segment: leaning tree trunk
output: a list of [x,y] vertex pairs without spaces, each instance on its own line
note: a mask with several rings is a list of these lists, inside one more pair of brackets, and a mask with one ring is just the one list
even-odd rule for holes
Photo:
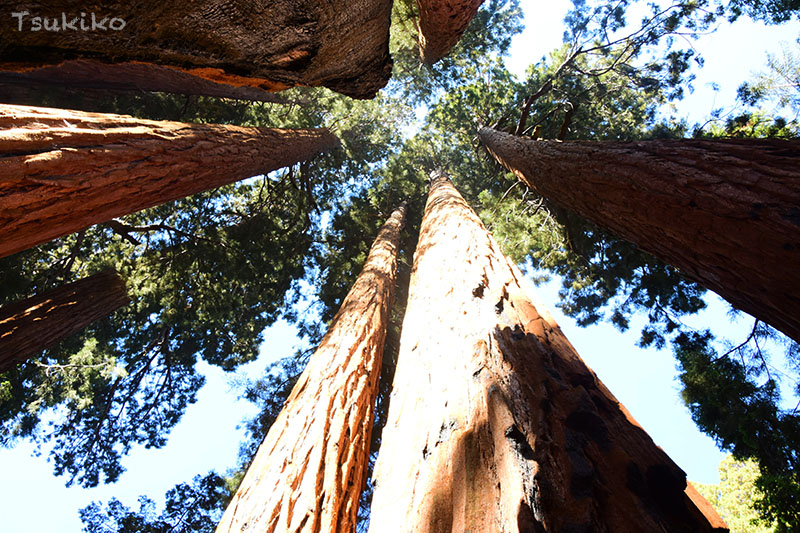
[[379,233],[362,270],[305,370],[294,387],[283,409],[264,440],[217,529],[217,533],[233,531],[333,533],[354,531],[361,492],[365,482],[373,414],[377,394],[384,342],[395,285],[397,254],[406,209],[404,204],[395,211]]
[[418,25],[419,29],[419,42],[421,57],[424,63],[431,65],[446,55],[457,43],[484,0],[417,0],[419,15]]
[[8,78],[46,80],[56,83],[97,83],[102,80],[130,81],[130,76],[139,77],[137,63],[151,66],[147,82],[149,90],[173,90],[177,74],[183,73],[236,87],[249,86],[272,91],[299,85],[324,86],[353,97],[370,98],[387,82],[391,74],[391,60],[388,48],[391,0],[359,0],[344,2],[309,0],[199,0],[192,2],[166,2],[162,0],[145,0],[137,2],[114,0],[89,5],[75,0],[53,0],[42,2],[2,0],[0,4],[5,19],[0,28],[0,70],[12,73]]
[[37,89],[50,92],[63,89],[107,91],[114,93],[129,91],[156,91],[180,94],[279,103],[287,101],[283,97],[259,87],[246,85],[237,86],[201,77],[170,67],[141,63],[105,64],[86,59],[66,61],[60,64],[19,72],[0,71],[0,102],[19,103],[20,95],[24,98],[30,98],[30,89]]
[[442,176],[432,183],[415,256],[389,412],[374,477],[377,486],[371,507],[370,531],[414,533],[572,531],[712,531],[726,526],[686,480],[684,472],[669,459],[582,361],[548,313],[537,311],[521,283],[522,277],[447,178]]
[[740,309],[774,326],[796,341],[800,341],[800,169],[800,140],[756,139],[699,140],[692,139],[627,142],[573,142],[541,141],[517,137],[485,128],[478,134],[491,153],[523,182],[552,201],[579,214],[680,269],[683,274],[715,292]]
[[126,116],[18,106],[0,105],[0,256],[5,256],[116,217],[303,161],[336,145],[337,138],[326,130],[288,130],[142,120]]
[[17,364],[24,361],[68,336],[81,330],[96,320],[109,315],[129,302],[124,282],[114,270],[107,270],[12,304],[0,308],[0,373],[10,370]]

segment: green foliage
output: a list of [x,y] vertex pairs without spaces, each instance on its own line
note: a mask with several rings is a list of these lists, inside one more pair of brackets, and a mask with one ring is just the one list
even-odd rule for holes
[[800,20],[800,0],[731,0],[725,4],[725,10],[728,16],[729,20],[734,21],[742,15],[746,15],[755,20],[759,20],[769,23],[776,24],[786,22],[793,18]]
[[[800,522],[800,485],[798,477],[800,470],[800,417],[795,410],[779,409],[780,399],[778,384],[771,374],[767,363],[768,357],[759,346],[758,341],[771,333],[757,323],[750,337],[755,340],[755,349],[747,349],[747,342],[720,355],[710,347],[710,332],[681,333],[675,340],[675,354],[680,366],[683,398],[699,428],[714,437],[720,447],[731,452],[737,460],[756,459],[760,466],[760,475],[755,481],[760,493],[754,506],[768,522],[777,522],[779,532]],[[738,360],[728,355],[738,355]]]
[[[402,200],[410,201],[396,300],[386,346],[372,451],[376,452],[386,411],[416,235],[424,206],[429,171],[444,168],[514,260],[563,279],[562,308],[584,325],[606,319],[625,330],[636,313],[648,314],[639,344],[662,347],[672,342],[682,369],[686,399],[698,424],[738,457],[756,456],[761,463],[759,512],[786,527],[797,519],[797,415],[778,408],[779,390],[755,341],[768,333],[760,330],[739,350],[717,355],[710,334],[687,330],[680,319],[705,307],[702,288],[682,278],[679,272],[527,190],[496,164],[474,138],[478,127],[486,125],[539,138],[628,140],[685,136],[691,129],[685,123],[657,123],[658,106],[683,95],[700,60],[692,50],[675,49],[677,40],[707,27],[722,11],[701,0],[656,6],[632,26],[628,0],[616,3],[577,1],[568,18],[564,45],[533,66],[520,81],[502,64],[512,36],[522,29],[518,0],[487,0],[451,55],[429,68],[419,62],[413,0],[400,0],[393,4],[391,46],[395,68],[388,90],[373,101],[359,103],[324,90],[298,88],[280,93],[280,102],[258,103],[166,95],[66,93],[29,96],[41,104],[129,114],[149,118],[276,127],[329,127],[343,140],[341,148],[298,167],[156,207],[0,260],[0,301],[12,301],[113,265],[126,277],[134,303],[0,378],[0,444],[9,445],[24,437],[50,447],[56,471],[85,486],[115,480],[123,470],[122,457],[135,444],[160,447],[204,381],[196,369],[198,357],[229,371],[255,357],[263,329],[282,315],[295,322],[312,345],[318,342],[359,271],[378,228]],[[170,490],[166,512],[157,514],[152,500],[143,496],[136,511],[113,499],[104,509],[97,503],[81,512],[88,531],[210,530],[236,482],[211,475]],[[262,407],[261,414],[247,425],[249,435],[240,452],[239,477],[305,366],[310,352],[301,351],[272,365],[261,380],[244,384],[244,396]],[[754,111],[696,131],[696,135],[779,136],[796,134],[796,125]],[[729,4],[729,15],[746,12],[765,17],[791,16],[792,5],[747,1]],[[429,111],[418,133],[401,136],[413,115],[412,105]],[[766,81],[742,88],[742,97],[752,103],[771,90]],[[311,309],[300,309],[300,279],[310,289]],[[369,489],[362,498],[361,518],[368,517]],[[791,72],[775,59],[774,72]]]
[[569,251],[562,228],[544,205],[544,199],[537,197],[524,187],[521,194],[511,194],[520,182],[515,182],[502,197],[498,193],[485,190],[479,194],[479,201],[483,208],[479,215],[486,225],[492,229],[493,236],[502,244],[505,254],[518,264],[525,264],[530,257],[534,265],[556,264],[568,259]]
[[[321,233],[319,212],[335,204],[398,143],[394,133],[410,111],[400,101],[357,102],[324,90],[300,89],[288,92],[285,103],[227,103],[212,99],[197,100],[197,108],[172,95],[150,95],[151,100],[113,96],[104,99],[75,101],[82,106],[104,108],[130,104],[124,111],[161,114],[157,118],[187,118],[258,126],[331,127],[343,140],[341,148],[293,168],[145,210],[0,260],[0,300],[13,301],[112,266],[124,276],[133,303],[0,377],[0,443],[9,446],[21,438],[32,439],[48,449],[56,472],[84,486],[113,481],[123,472],[122,458],[134,444],[160,448],[205,380],[194,367],[199,357],[228,371],[256,357],[264,329],[282,315],[291,314],[286,294],[313,266],[313,248]],[[73,94],[41,96],[66,105]]]
[[511,38],[522,30],[522,14],[518,0],[486,0],[475,16],[458,43],[450,53],[432,66],[425,65],[421,62],[417,40],[416,3],[411,0],[395,1],[393,9],[390,48],[394,62],[393,76],[388,87],[390,92],[398,93],[404,100],[413,102],[414,106],[428,104],[455,87],[469,79],[468,67],[471,63],[495,55],[504,55],[510,47]]
[[226,479],[213,472],[203,477],[195,476],[191,482],[178,484],[167,492],[165,509],[159,513],[153,500],[145,496],[139,497],[139,510],[132,510],[114,497],[103,507],[96,501],[79,512],[84,524],[84,533],[122,533],[127,532],[150,533],[179,533],[212,532],[221,518],[231,494]]
[[[473,82],[452,89],[430,111],[426,134],[448,164],[469,202],[482,208],[480,213],[509,255],[543,272],[557,273],[562,277],[561,308],[584,326],[605,318],[621,329],[627,329],[633,316],[644,312],[648,318],[639,345],[664,347],[671,342],[679,354],[686,354],[691,340],[702,344],[709,358],[722,357],[712,371],[683,355],[685,397],[699,426],[740,457],[756,457],[762,463],[761,483],[765,496],[758,506],[764,514],[791,523],[796,476],[797,418],[793,412],[780,410],[779,383],[765,377],[770,372],[758,339],[775,333],[763,327],[742,347],[743,363],[735,361],[731,352],[719,356],[713,351],[710,334],[701,337],[682,323],[682,318],[705,307],[703,288],[683,278],[679,272],[573,214],[504,180],[502,171],[487,170],[482,157],[463,158],[475,149],[472,137],[476,124],[489,124],[497,128],[540,138],[603,139],[680,138],[690,132],[686,123],[655,123],[657,105],[681,94],[690,77],[690,52],[670,51],[661,60],[640,62],[647,47],[679,29],[680,24],[694,30],[711,21],[700,8],[685,9],[677,5],[645,19],[633,38],[606,45],[585,35],[621,30],[625,20],[620,12],[594,9],[581,2],[570,15],[572,44],[566,45],[547,61],[533,66],[522,85],[504,72],[502,64],[486,61],[474,64]],[[797,130],[785,121],[748,112],[699,134],[735,136],[794,136]]]
[[794,114],[793,123],[795,135],[798,127],[797,120],[800,113],[800,38],[791,46],[783,42],[781,56],[768,55],[767,72],[760,72],[752,82],[747,82],[741,85],[738,90],[738,98],[746,105],[752,107],[771,100]]
[[760,521],[754,506],[760,495],[755,483],[759,475],[758,464],[753,460],[737,461],[729,454],[721,462],[719,466],[720,483],[716,485],[709,485],[692,482],[694,486],[714,507],[729,527],[732,533],[772,533],[775,528]]
[[[304,272],[303,256],[310,244],[303,210],[305,195],[284,181],[268,178],[223,189],[224,193],[205,194],[127,217],[120,230],[136,245],[104,227],[93,227],[71,245],[57,241],[24,253],[23,263],[28,273],[26,292],[37,292],[59,283],[112,265],[125,277],[132,304],[97,322],[2,377],[3,386],[14,393],[0,401],[4,445],[22,436],[53,444],[51,454],[56,472],[86,486],[95,486],[102,477],[113,482],[123,470],[119,461],[135,442],[159,448],[204,381],[194,368],[198,357],[228,370],[255,358],[263,329],[281,315],[284,294]],[[57,409],[58,419],[45,431],[40,418]],[[67,271],[60,267],[62,258],[71,257],[72,268]]]
[[790,123],[781,117],[771,117],[760,111],[743,113],[726,119],[723,125],[716,121],[706,130],[696,129],[693,137],[762,138],[794,138],[798,136],[798,122]]
[[605,58],[582,54],[570,59],[571,47],[565,46],[553,54],[550,61],[531,66],[526,83],[518,82],[498,60],[482,59],[467,67],[471,81],[451,89],[430,109],[423,133],[418,134],[424,153],[429,153],[428,168],[448,168],[465,198],[476,207],[507,253],[520,263],[529,259],[531,267],[563,276],[562,309],[585,326],[607,317],[624,330],[635,313],[646,312],[651,320],[643,332],[642,343],[663,346],[677,328],[676,317],[703,309],[702,288],[686,280],[675,270],[591,224],[522,188],[478,146],[474,131],[486,124],[513,131],[521,116],[527,94],[546,89],[533,101],[529,111],[535,136],[542,138],[612,139],[621,140],[660,136],[677,136],[681,132],[654,121],[657,104],[663,100],[659,83],[630,84],[634,77],[612,56]]

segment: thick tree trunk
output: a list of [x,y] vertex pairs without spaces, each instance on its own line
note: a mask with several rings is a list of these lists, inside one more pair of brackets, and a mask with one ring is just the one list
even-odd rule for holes
[[424,63],[431,65],[446,55],[457,43],[484,0],[417,0],[419,15],[419,42],[421,57]]
[[365,482],[373,414],[378,387],[384,341],[394,292],[398,246],[405,215],[405,206],[400,206],[380,231],[361,272],[324,337],[257,453],[217,529],[218,533],[231,531],[348,533],[354,531],[360,495]]
[[123,91],[155,91],[182,94],[267,102],[285,102],[283,97],[256,86],[236,86],[197,76],[172,67],[141,63],[106,64],[91,60],[70,60],[59,64],[22,72],[0,72],[0,102],[14,103],[20,91],[34,87],[48,90],[54,87],[86,90]]
[[629,142],[570,142],[544,141],[522,138],[484,128],[478,135],[495,157],[531,188],[552,201],[583,216],[677,268],[689,278],[714,291],[740,309],[772,325],[796,341],[800,341],[800,169],[800,141],[771,139],[717,140],[682,139]]
[[18,106],[0,105],[0,258],[103,221],[302,161],[337,145],[337,138],[326,130],[286,130],[141,120],[126,116]]
[[[6,20],[0,27],[0,71],[29,72],[35,77],[66,78],[86,82],[80,71],[94,72],[98,79],[112,80],[116,76],[128,76],[131,63],[162,65],[171,69],[152,68],[149,82],[151,89],[163,85],[163,91],[174,81],[170,69],[233,86],[252,86],[272,91],[298,85],[323,86],[354,97],[371,98],[387,82],[392,72],[388,46],[391,0],[357,0],[346,2],[311,0],[201,0],[189,3],[148,0],[140,2],[107,1],[90,7],[76,0],[40,2],[3,0],[0,4]],[[72,59],[91,60],[95,66],[76,70],[72,64],[54,67]],[[50,68],[47,72],[33,73],[40,68]],[[129,64],[120,70],[113,64]]]
[[446,177],[437,177],[432,184],[414,260],[408,304],[403,325],[393,391],[374,478],[377,485],[371,511],[370,531],[415,533],[572,531],[601,532],[644,531],[712,531],[725,526],[712,509],[699,510],[704,503],[686,482],[685,475],[650,438],[579,357],[550,316],[536,310],[522,284],[521,272],[505,257],[492,237]]
[[124,281],[112,270],[107,270],[18,302],[0,308],[0,373],[10,370],[18,363],[23,362],[66,337],[81,330],[96,320],[109,315],[129,302]]

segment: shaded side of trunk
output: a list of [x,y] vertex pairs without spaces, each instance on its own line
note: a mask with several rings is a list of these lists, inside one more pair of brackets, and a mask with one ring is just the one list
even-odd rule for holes
[[0,373],[10,370],[18,363],[23,362],[66,337],[81,330],[96,320],[109,315],[117,309],[129,303],[125,283],[114,270],[107,270],[18,302],[0,308]]
[[517,137],[484,128],[479,137],[499,161],[539,194],[581,215],[681,270],[685,276],[716,292],[738,308],[775,327],[800,342],[800,279],[796,273],[800,258],[800,140],[757,139],[731,140],[659,140],[632,142],[574,142],[540,141]]
[[[92,60],[101,80],[126,70],[105,69],[104,65],[115,63],[142,63],[167,66],[201,78],[235,86],[251,86],[272,91],[299,85],[324,86],[354,97],[371,98],[387,82],[391,74],[391,61],[388,48],[391,0],[356,0],[348,2],[321,2],[317,0],[204,0],[188,3],[147,0],[132,3],[115,0],[90,8],[76,0],[56,0],[43,5],[39,2],[5,2],[7,22],[0,26],[0,71],[24,72],[55,66],[74,59]],[[169,81],[169,72],[155,67],[152,71],[153,85]],[[37,18],[40,30],[34,32]],[[48,71],[35,76],[48,77]],[[104,28],[97,27],[104,20]]]
[[447,178],[437,178],[432,185],[418,241],[388,418],[375,471],[376,490],[371,509],[370,532],[450,533],[460,531],[540,532],[545,531],[712,531],[725,526],[712,510],[706,517],[696,504],[684,474],[652,440],[579,357],[550,316],[533,306],[519,270],[504,256],[493,239]]
[[424,63],[431,65],[446,55],[457,43],[484,0],[417,0],[419,15],[419,42],[421,57]]
[[173,67],[141,63],[112,64],[83,59],[71,60],[58,64],[21,72],[0,71],[0,101],[9,102],[8,96],[16,94],[18,88],[24,89],[32,86],[117,91],[156,91],[181,94],[269,102],[282,102],[283,98],[260,87],[247,85],[237,86],[197,76]]
[[159,204],[280,168],[307,159],[336,145],[337,138],[326,130],[288,130],[141,120],[126,116],[18,106],[0,105],[0,227],[4,228],[0,242],[0,256],[5,256],[101,222]]
[[394,291],[400,234],[405,216],[405,205],[395,211],[379,233],[361,273],[343,302],[328,331],[300,377],[280,414],[266,436],[217,529],[217,533],[235,531],[282,532],[354,532],[360,495],[365,483],[373,415],[378,388],[384,342]]

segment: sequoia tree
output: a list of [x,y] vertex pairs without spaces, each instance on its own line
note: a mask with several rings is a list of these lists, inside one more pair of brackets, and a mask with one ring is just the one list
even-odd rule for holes
[[419,12],[419,40],[420,52],[422,60],[429,65],[434,63],[446,55],[458,41],[484,0],[447,0],[443,1],[417,0]]
[[705,500],[686,482],[685,475],[652,440],[579,357],[548,313],[537,311],[524,287],[519,269],[503,255],[493,238],[446,177],[434,176],[417,245],[387,423],[375,473],[376,488],[370,522],[371,531],[451,532],[456,531],[712,531],[726,528]]
[[657,257],[679,268],[683,274],[721,295],[738,308],[760,318],[796,340],[800,340],[800,286],[797,279],[797,265],[800,261],[800,140],[767,139],[691,139],[626,142],[556,142],[523,138],[484,128],[478,134],[491,153],[534,191],[602,226]]
[[130,63],[110,65],[86,59],[66,61],[64,63],[21,72],[0,72],[0,96],[3,102],[12,103],[17,94],[25,93],[33,88],[41,90],[59,90],[67,88],[72,90],[143,91],[155,91],[188,95],[205,96],[255,101],[278,102],[282,98],[274,93],[261,88],[247,85],[237,86],[201,77],[179,70],[165,66],[141,63]]
[[360,0],[356,2],[319,2],[315,0],[288,0],[247,2],[240,0],[203,0],[184,5],[154,0],[132,3],[121,1],[105,2],[92,11],[76,0],[60,0],[43,6],[36,2],[3,2],[5,16],[10,18],[0,28],[0,71],[8,71],[7,79],[33,79],[55,83],[86,83],[87,79],[116,81],[141,76],[140,68],[130,69],[133,62],[147,65],[149,90],[173,90],[177,71],[237,87],[250,86],[272,91],[299,85],[324,86],[353,97],[370,98],[388,81],[391,73],[389,50],[390,0]]
[[0,247],[1,257],[119,216],[296,163],[332,148],[337,142],[336,137],[324,129],[288,130],[141,120],[132,117],[33,107],[0,105],[0,126],[7,128],[0,132],[0,153],[5,154],[0,163],[0,208],[0,222],[5,231]]
[[351,532],[355,526],[360,494],[365,482],[373,413],[377,394],[383,348],[394,291],[400,234],[404,221],[406,208],[403,204],[391,216],[379,233],[362,270],[333,320],[329,329],[294,388],[283,409],[259,449],[216,531],[262,531]]
[[12,368],[15,363],[22,361],[46,348],[65,337],[80,330],[100,317],[106,316],[129,302],[124,281],[112,270],[107,270],[7,306],[0,307],[0,374]]

